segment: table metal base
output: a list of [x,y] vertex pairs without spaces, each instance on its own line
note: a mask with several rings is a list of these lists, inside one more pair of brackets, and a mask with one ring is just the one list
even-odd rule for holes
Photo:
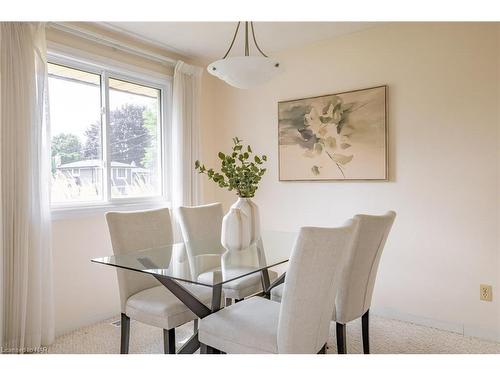
[[[176,281],[172,279],[154,275],[153,276],[191,310],[195,314],[201,319],[221,309],[222,285],[217,285],[212,288],[212,295],[211,308],[209,308],[186,288]],[[198,332],[196,328],[196,331],[188,340],[177,352],[177,354],[191,354],[196,352],[200,347],[200,343],[198,339]]]

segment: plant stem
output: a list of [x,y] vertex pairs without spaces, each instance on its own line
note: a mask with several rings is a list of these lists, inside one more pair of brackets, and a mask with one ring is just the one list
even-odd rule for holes
[[344,179],[345,179],[345,175],[342,168],[339,164],[339,163],[334,160],[332,156],[329,152],[325,150],[326,153],[330,158],[336,165],[337,167],[340,171]]

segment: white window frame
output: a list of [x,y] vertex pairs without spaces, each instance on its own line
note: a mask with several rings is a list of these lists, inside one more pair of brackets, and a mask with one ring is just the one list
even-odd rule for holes
[[[56,220],[74,216],[91,215],[113,210],[119,211],[169,207],[171,194],[170,190],[171,172],[170,164],[171,140],[171,127],[172,95],[172,77],[151,72],[151,73],[129,66],[120,65],[112,66],[108,63],[100,63],[98,56],[94,62],[88,56],[81,58],[54,51],[48,51],[48,63],[53,63],[97,74],[101,77],[102,146],[103,172],[103,200],[92,202],[77,202],[51,203],[52,218]],[[161,96],[159,114],[161,120],[160,133],[161,144],[159,157],[160,159],[161,187],[159,196],[149,197],[111,198],[111,163],[110,152],[107,142],[109,135],[109,111],[105,110],[109,107],[109,92],[108,81],[112,78],[151,87],[159,90]]]

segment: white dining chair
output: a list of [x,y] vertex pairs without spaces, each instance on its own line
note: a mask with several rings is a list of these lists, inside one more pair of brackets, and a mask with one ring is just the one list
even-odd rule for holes
[[355,228],[352,222],[343,227],[337,228],[322,228],[306,227],[301,229],[291,255],[281,304],[261,297],[252,297],[241,302],[225,308],[200,320],[199,337],[202,352],[213,353],[221,352],[230,353],[301,353],[312,354],[325,352],[328,337],[331,312],[333,308],[337,291],[339,275],[344,256],[350,249]]
[[[195,278],[201,282],[210,282],[215,278],[214,273],[224,274],[224,277],[229,278],[234,274],[240,274],[244,271],[258,265],[248,262],[256,257],[256,246],[231,256],[221,244],[221,235],[223,215],[222,203],[215,203],[201,206],[181,206],[178,210],[178,217],[187,252],[193,278]],[[222,287],[227,306],[232,300],[239,301],[251,295],[261,292],[263,288],[261,274],[257,273],[227,283]],[[271,281],[277,278],[277,273],[269,270],[269,276]],[[226,261],[227,268],[222,269],[223,256]],[[231,259],[235,263],[230,263]]]
[[[339,289],[333,311],[332,320],[336,322],[337,345],[338,353],[343,354],[347,353],[346,340],[346,323],[362,317],[362,330],[363,352],[369,355],[369,313],[379,262],[387,239],[396,216],[395,211],[390,211],[383,215],[378,216],[372,215],[357,215],[352,219],[359,225],[352,250],[348,256],[341,274]],[[280,285],[271,290],[271,300],[279,302],[282,298],[284,286]]]
[[[163,328],[164,346],[164,353],[175,354],[175,328],[198,318],[195,314],[152,276],[147,275],[123,269],[117,269],[121,306],[121,339],[120,354],[128,354],[130,331],[130,318],[149,325]],[[165,251],[170,251],[166,258],[171,258],[172,230],[169,208],[154,210],[130,212],[109,212],[105,214],[107,222],[114,254],[119,255],[146,249],[166,246]],[[211,297],[211,289],[206,287],[184,283],[183,286],[205,303],[209,304]]]
[[188,257],[192,278],[206,281],[213,276],[213,270],[220,270],[221,262],[221,257],[225,250],[221,244],[220,237],[223,214],[222,203],[211,204],[198,206],[182,206],[178,208],[178,218]]

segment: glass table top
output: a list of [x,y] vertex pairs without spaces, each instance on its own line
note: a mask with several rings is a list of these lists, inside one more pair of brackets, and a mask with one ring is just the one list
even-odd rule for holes
[[[150,274],[156,277],[164,277],[186,282],[212,287],[217,285],[229,283],[243,277],[250,277],[258,272],[283,263],[289,260],[297,234],[292,232],[267,231],[262,233],[262,238],[259,243],[241,251],[228,252],[218,243],[213,244],[201,243],[196,244],[186,243],[177,243],[172,245],[145,249],[127,253],[91,259],[92,262],[113,266],[118,268]],[[196,256],[186,256],[190,254],[201,254]]]

